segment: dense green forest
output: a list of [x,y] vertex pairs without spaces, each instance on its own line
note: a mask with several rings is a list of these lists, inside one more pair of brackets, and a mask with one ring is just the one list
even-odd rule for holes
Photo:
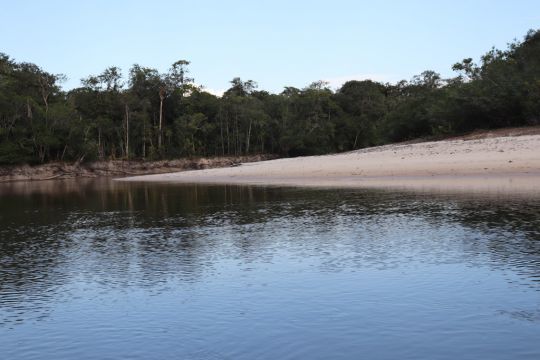
[[173,64],[167,73],[159,73],[156,69],[133,65],[125,78],[118,67],[107,68],[102,73],[82,79],[81,87],[65,92],[60,88],[65,76],[49,73],[34,64],[15,61],[5,54],[0,53],[0,164],[34,163],[107,159],[154,159],[193,156],[236,155],[259,153],[271,153],[290,156],[336,152],[416,138],[460,133],[476,129],[540,124],[540,31],[531,30],[522,41],[511,42],[506,50],[490,49],[477,65],[470,59],[464,59],[453,66],[457,76],[445,80],[435,71],[426,71],[408,80],[393,84],[370,81],[349,81],[336,91],[331,90],[326,82],[318,81],[302,89],[287,86],[279,95],[257,89],[256,81],[234,78],[229,89],[220,98],[197,86],[189,76],[189,61],[181,60]]

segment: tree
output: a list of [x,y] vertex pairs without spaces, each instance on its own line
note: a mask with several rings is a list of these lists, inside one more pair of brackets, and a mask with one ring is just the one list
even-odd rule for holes
[[0,164],[34,163],[58,160],[81,160],[125,158],[134,159],[159,159],[177,156],[220,155],[240,155],[271,151],[286,156],[306,155],[350,150],[389,142],[462,133],[473,129],[540,124],[540,32],[531,30],[522,41],[513,41],[505,50],[491,48],[476,63],[469,57],[451,67],[457,72],[456,77],[445,79],[430,69],[410,79],[389,85],[371,81],[349,81],[334,92],[324,81],[317,81],[304,88],[286,87],[279,95],[258,89],[256,82],[235,77],[222,97],[215,96],[194,85],[188,69],[190,63],[185,60],[175,61],[164,75],[152,68],[132,65],[125,83],[120,68],[113,66],[96,75],[91,75],[82,80],[82,86],[65,93],[61,87],[63,75],[52,74],[32,63],[18,62],[0,53]]
[[387,107],[385,94],[386,90],[384,85],[370,80],[360,81],[353,80],[345,83],[338,91],[335,97],[343,112],[337,122],[338,130],[339,133],[337,147],[341,150],[347,150],[377,144],[379,141],[377,131],[382,122],[387,114]]
[[180,60],[173,63],[167,74],[162,75],[162,79],[159,91],[160,104],[158,148],[161,152],[163,132],[164,110],[164,102],[166,98],[172,94],[176,94],[179,98],[180,102],[186,91],[190,90],[190,85],[194,80],[186,75],[190,72],[186,67],[191,63],[186,60]]

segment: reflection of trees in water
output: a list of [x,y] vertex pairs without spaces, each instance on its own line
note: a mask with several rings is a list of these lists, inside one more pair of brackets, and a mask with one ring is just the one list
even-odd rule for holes
[[521,199],[508,199],[481,199],[477,201],[462,201],[459,205],[459,211],[454,214],[453,219],[465,227],[481,233],[483,238],[469,242],[469,252],[474,253],[486,254],[491,257],[490,265],[498,267],[511,267],[520,275],[525,277],[531,281],[540,281],[540,201],[536,199],[527,200]]
[[178,284],[190,284],[221,271],[226,259],[246,264],[256,261],[272,262],[277,255],[298,258],[317,258],[321,270],[336,270],[366,266],[386,268],[419,258],[435,263],[447,261],[483,262],[482,257],[489,256],[489,266],[515,269],[529,281],[536,280],[540,269],[540,200],[440,195],[350,190],[318,190],[224,186],[123,184],[100,181],[88,181],[83,184],[59,182],[23,186],[12,195],[3,194],[0,204],[0,271],[3,279],[0,285],[0,311],[13,312],[29,310],[45,314],[49,300],[79,281],[97,283],[106,288],[137,286],[159,292],[170,280]]
[[2,221],[2,227],[0,231],[0,325],[2,321],[2,312],[5,312],[6,320],[21,321],[20,312],[26,310],[26,306],[30,304],[34,311],[38,312],[38,316],[46,316],[48,311],[47,302],[65,282],[66,275],[62,271],[62,264],[65,260],[62,254],[66,244],[56,232],[54,227],[27,222],[20,228],[14,224]]

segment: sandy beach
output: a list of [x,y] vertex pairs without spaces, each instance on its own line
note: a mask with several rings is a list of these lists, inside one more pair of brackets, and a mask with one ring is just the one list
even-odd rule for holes
[[409,144],[394,144],[331,155],[290,158],[256,162],[233,167],[131,177],[119,179],[123,181],[151,182],[278,185],[295,186],[339,187],[390,187],[413,188],[478,189],[511,189],[523,191],[540,191],[540,135],[524,135],[474,139],[459,139]]

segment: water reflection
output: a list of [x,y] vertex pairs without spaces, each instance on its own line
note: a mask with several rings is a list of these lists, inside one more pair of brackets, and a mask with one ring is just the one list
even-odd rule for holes
[[[410,302],[422,307],[422,297],[433,298],[435,293],[456,290],[445,288],[445,272],[457,273],[470,280],[465,288],[459,290],[481,305],[492,292],[486,271],[500,274],[508,285],[496,294],[502,298],[531,289],[527,304],[534,303],[540,286],[540,199],[503,197],[490,195],[462,196],[427,193],[400,193],[378,190],[316,190],[235,186],[161,185],[115,183],[103,180],[11,184],[0,189],[0,331],[28,322],[53,321],[62,304],[71,304],[79,298],[94,306],[109,296],[140,291],[165,301],[174,301],[182,316],[203,316],[199,305],[205,304],[204,293],[227,299],[249,287],[249,297],[221,303],[223,313],[213,313],[212,322],[240,320],[248,310],[255,312],[248,298],[263,309],[278,306],[283,301],[290,305],[300,296],[319,300],[302,304],[302,311],[321,311],[341,319],[326,330],[328,336],[349,323],[346,314],[349,305],[327,294],[334,287],[344,294],[357,288],[360,275],[366,292],[381,275],[390,284],[405,276],[414,290]],[[538,323],[538,308],[496,308],[499,315]],[[367,309],[378,304],[376,311],[384,308],[393,316],[393,302],[378,298],[360,306]],[[395,290],[387,289],[388,300],[397,296],[407,305],[406,293],[396,282]],[[166,313],[171,310],[164,305],[153,310]],[[354,328],[341,329],[353,336]],[[323,283],[326,276],[334,279],[332,283]]]

